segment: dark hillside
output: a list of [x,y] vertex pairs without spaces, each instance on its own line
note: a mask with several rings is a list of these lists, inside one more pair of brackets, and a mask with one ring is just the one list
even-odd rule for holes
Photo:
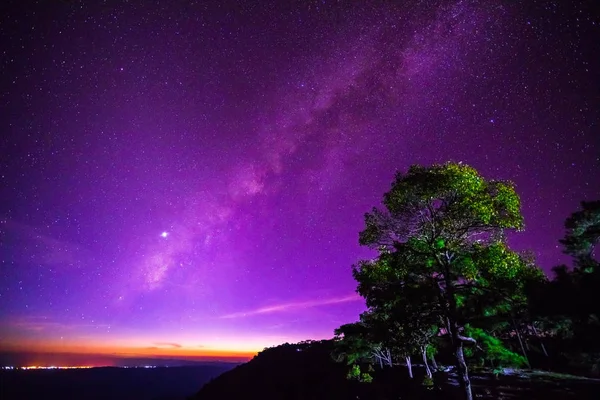
[[296,344],[286,344],[276,347],[267,349],[260,353],[249,362],[221,375],[204,386],[195,398],[200,399],[222,399],[259,398],[263,400],[274,399],[341,399],[352,398],[351,394],[355,392],[355,383],[345,380],[346,369],[344,365],[334,363],[330,355],[333,348],[331,342],[327,341]]
[[[456,376],[451,373],[438,373],[435,380],[439,388],[423,386],[423,370],[416,366],[414,379],[408,379],[404,365],[374,371],[374,383],[360,383],[346,379],[347,367],[342,363],[335,363],[330,355],[333,348],[333,341],[320,341],[295,344],[286,344],[273,348],[266,349],[249,362],[222,374],[205,385],[192,399],[197,400],[235,400],[245,398],[267,400],[303,399],[320,400],[368,399],[373,400],[422,399],[462,399],[456,385]],[[478,399],[509,399],[513,400],[548,399],[597,400],[600,396],[600,381],[564,375],[536,372],[520,372],[496,377],[488,373],[474,373],[472,379],[474,394]]]

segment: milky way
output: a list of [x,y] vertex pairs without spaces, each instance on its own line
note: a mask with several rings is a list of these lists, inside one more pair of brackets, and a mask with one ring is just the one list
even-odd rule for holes
[[378,204],[396,172],[411,165],[460,160],[473,166],[488,178],[513,179],[522,198],[526,230],[509,238],[516,249],[532,249],[544,270],[567,261],[558,245],[564,219],[583,201],[600,197],[599,83],[600,21],[590,2],[527,2],[527,6],[494,0],[446,2],[437,1],[373,2],[358,7],[338,2],[235,2],[128,2],[63,2],[27,7],[3,4],[0,28],[3,42],[0,103],[2,107],[0,345],[4,348],[89,349],[131,349],[202,354],[212,351],[254,351],[280,342],[331,337],[333,328],[356,319],[364,304],[355,292],[350,265],[371,254],[357,245],[364,212]]

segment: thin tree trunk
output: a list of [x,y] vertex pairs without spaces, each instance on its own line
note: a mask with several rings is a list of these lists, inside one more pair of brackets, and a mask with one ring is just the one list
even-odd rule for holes
[[534,324],[534,322],[531,323],[534,333],[539,340],[540,342],[541,348],[543,352],[546,357],[550,357],[549,356],[546,349],[542,339],[539,335],[537,330]]
[[[447,263],[439,262],[445,269],[444,278],[446,286],[445,291],[440,287],[440,292],[442,294],[442,307],[446,310],[447,319],[448,333],[451,339],[453,351],[455,356],[458,375],[459,384],[464,394],[464,400],[473,400],[472,390],[468,372],[468,368],[464,357],[463,346],[463,342],[460,337],[456,318],[457,312],[457,307],[456,300],[454,296],[454,287],[450,276],[449,265],[449,259]],[[446,258],[449,258],[446,253]]]
[[436,360],[434,355],[432,353],[431,356],[431,362],[433,367],[435,371],[439,370],[439,368]]
[[464,356],[463,347],[463,343],[460,339],[456,338],[454,342],[454,348],[455,356],[457,361],[457,365],[459,378],[459,383],[465,394],[465,400],[473,400],[473,398],[470,380],[469,378],[467,365]]
[[446,288],[444,288],[438,280],[437,284],[439,291],[440,306],[444,312],[446,319],[448,334],[452,343],[452,349],[454,353],[458,375],[458,382],[466,400],[473,400],[473,392],[471,389],[471,382],[469,379],[469,370],[465,361],[465,356],[463,350],[463,344],[458,331],[458,323],[456,319],[457,313],[456,299],[454,296],[454,284],[450,272],[450,265],[452,261],[452,257],[447,252],[444,254],[445,260],[441,257],[437,257],[438,263],[444,270],[443,274]]
[[519,329],[513,317],[511,313],[511,316],[512,321],[521,349],[528,367],[531,368],[525,348],[521,337]]
[[410,356],[406,356],[405,358],[406,360],[408,371],[409,376],[412,380],[413,377],[413,373],[412,368],[411,358]]
[[426,371],[427,376],[431,379],[432,377],[432,373],[430,369],[428,364],[426,351],[426,347],[425,345],[422,349],[422,355]]
[[392,367],[393,365],[393,361],[391,352],[388,348],[387,350],[387,358],[388,366]]

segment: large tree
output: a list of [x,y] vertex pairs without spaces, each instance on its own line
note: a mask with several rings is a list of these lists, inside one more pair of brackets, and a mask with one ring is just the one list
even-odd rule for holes
[[465,335],[464,328],[469,321],[471,304],[485,300],[488,308],[495,309],[502,306],[510,308],[510,301],[522,288],[524,280],[539,276],[539,271],[518,254],[510,250],[505,241],[507,231],[523,229],[523,220],[520,210],[520,200],[511,182],[485,179],[472,167],[458,163],[447,163],[428,167],[413,166],[405,173],[397,173],[391,188],[383,197],[383,208],[375,208],[365,215],[365,228],[360,234],[360,244],[378,250],[379,254],[374,260],[359,263],[354,269],[354,275],[359,284],[358,292],[366,298],[367,305],[379,307],[393,298],[393,287],[417,286],[420,302],[429,308],[428,321],[437,320],[449,337],[455,357],[460,384],[468,400],[472,399],[471,387],[464,352],[464,343],[476,341]]

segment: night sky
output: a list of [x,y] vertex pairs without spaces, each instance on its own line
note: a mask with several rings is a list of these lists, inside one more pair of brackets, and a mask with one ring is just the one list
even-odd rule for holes
[[357,244],[365,211],[378,204],[396,172],[412,165],[459,160],[477,168],[486,178],[514,180],[522,199],[526,230],[509,238],[515,249],[533,249],[543,270],[568,261],[558,244],[565,219],[582,201],[600,198],[600,16],[592,13],[594,1],[458,1],[346,2],[345,1],[114,1],[3,1],[1,6],[0,99],[0,349],[187,355],[253,352],[285,341],[330,338],[335,327],[357,319],[365,304],[356,294],[350,265],[372,254]]

